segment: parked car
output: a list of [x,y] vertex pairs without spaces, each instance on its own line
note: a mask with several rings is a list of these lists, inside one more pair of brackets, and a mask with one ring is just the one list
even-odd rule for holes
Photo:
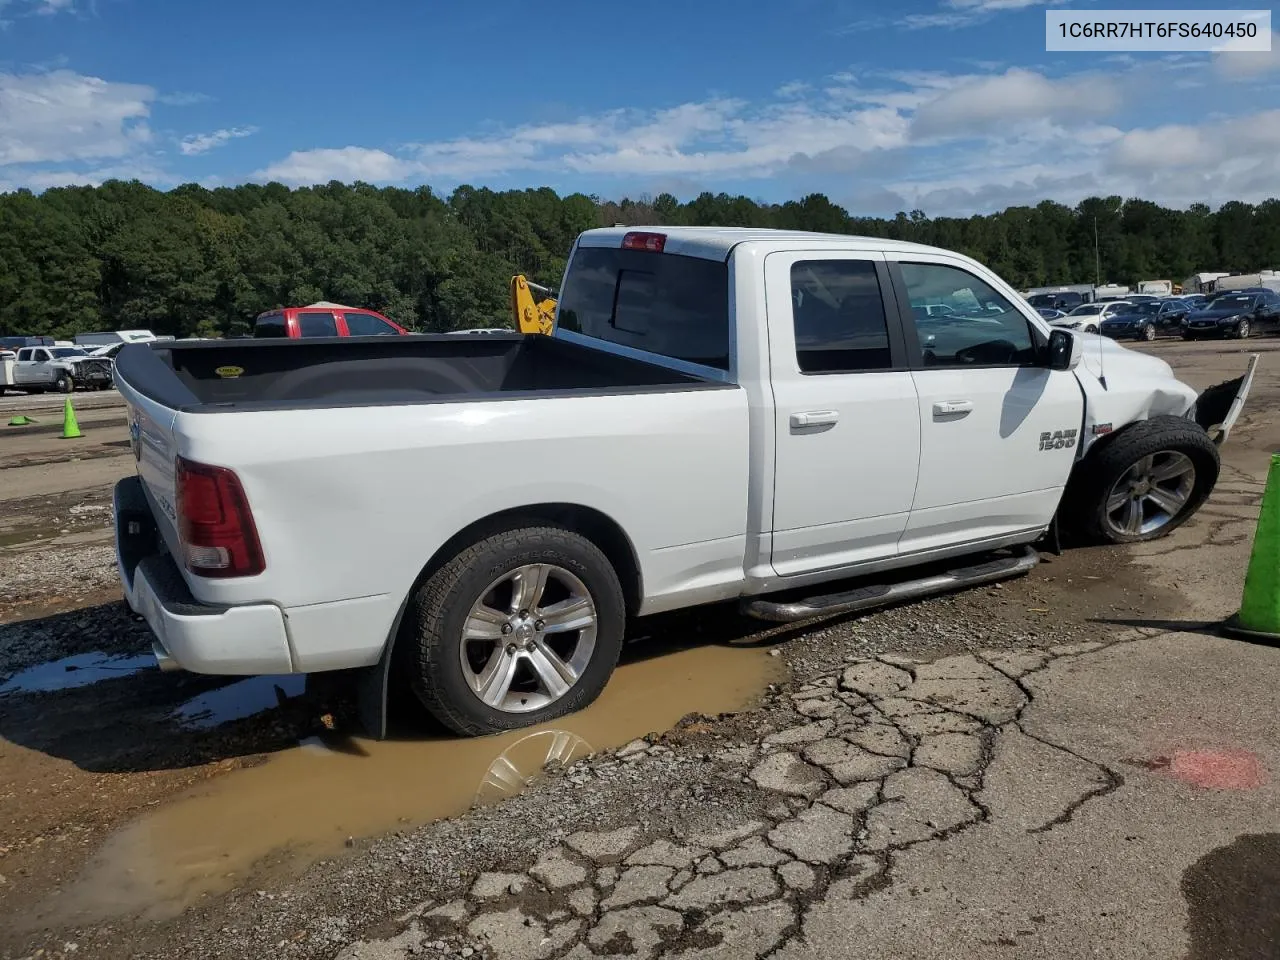
[[1196,293],[1198,294],[1186,294],[1173,298],[1181,300],[1188,308],[1189,312],[1197,310],[1203,307],[1210,299],[1208,295]]
[[[749,229],[673,227],[587,230],[572,245],[552,335],[410,336],[296,344],[237,341],[127,345],[116,358],[117,386],[125,400],[137,473],[114,488],[116,555],[127,604],[149,624],[159,665],[211,674],[267,674],[359,668],[361,712],[383,736],[387,684],[405,680],[426,708],[452,731],[473,736],[541,723],[591,704],[612,674],[630,618],[736,599],[746,614],[772,622],[804,621],[1027,572],[1039,559],[1032,546],[1057,520],[1089,541],[1124,544],[1163,537],[1193,515],[1215,487],[1219,448],[1244,403],[1253,373],[1198,395],[1162,361],[1106,340],[1051,327],[996,273],[958,252],[878,238]],[[854,589],[839,581],[872,574],[881,579]],[[938,317],[923,308],[939,302],[956,312]]]
[[1060,292],[1034,294],[1026,299],[1035,308],[1045,308],[1068,312],[1086,302],[1084,295],[1077,291],[1064,291]]
[[1091,333],[1098,333],[1102,321],[1121,312],[1130,305],[1128,300],[1087,303],[1077,307],[1064,317],[1050,322],[1055,326]]
[[1255,332],[1275,332],[1280,326],[1280,295],[1268,290],[1257,293],[1226,293],[1216,296],[1203,308],[1188,315],[1184,323],[1183,339],[1193,340],[1205,337],[1230,337],[1245,339]]
[[361,337],[366,336],[405,335],[409,332],[376,311],[347,307],[339,304],[319,303],[304,307],[293,307],[264,312],[256,318],[252,337],[259,338]]
[[1160,299],[1136,303],[1124,310],[1114,313],[1102,320],[1099,330],[1103,335],[1117,339],[1129,338],[1147,341],[1155,340],[1159,335],[1176,335],[1181,333],[1183,321],[1189,313],[1189,308],[1177,299]]
[[5,364],[0,389],[8,388],[31,392],[56,391],[70,393],[78,387],[107,390],[112,384],[112,364],[110,360],[91,357],[82,348],[69,346],[36,347],[24,347],[18,350],[13,361]]

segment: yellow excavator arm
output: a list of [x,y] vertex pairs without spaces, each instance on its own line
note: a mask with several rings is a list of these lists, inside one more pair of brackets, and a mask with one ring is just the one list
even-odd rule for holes
[[[547,288],[530,282],[522,275],[517,275],[511,279],[511,305],[516,328],[522,333],[550,335],[553,330],[557,301],[549,295],[553,292]],[[535,293],[543,298],[535,301]]]

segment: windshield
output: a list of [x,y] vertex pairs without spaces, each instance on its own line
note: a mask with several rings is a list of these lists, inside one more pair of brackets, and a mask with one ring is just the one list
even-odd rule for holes
[[71,357],[88,356],[82,348],[65,347],[59,348],[50,348],[50,354],[55,358],[67,358]]
[[1252,303],[1252,298],[1247,296],[1223,296],[1215,299],[1212,303],[1213,309],[1239,309],[1247,306]]
[[1099,313],[1102,309],[1102,305],[1096,304],[1084,304],[1071,311],[1071,315],[1089,315]]

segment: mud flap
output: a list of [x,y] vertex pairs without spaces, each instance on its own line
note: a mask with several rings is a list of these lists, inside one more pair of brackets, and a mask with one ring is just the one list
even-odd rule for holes
[[1208,388],[1199,395],[1192,409],[1192,414],[1197,423],[1212,435],[1217,431],[1213,438],[1215,444],[1221,446],[1226,440],[1238,419],[1250,392],[1260,354],[1251,354],[1247,370],[1242,376]]
[[388,713],[390,669],[395,643],[388,642],[379,661],[374,665],[357,669],[354,678],[357,715],[360,723],[369,737],[375,740],[385,740],[388,734]]

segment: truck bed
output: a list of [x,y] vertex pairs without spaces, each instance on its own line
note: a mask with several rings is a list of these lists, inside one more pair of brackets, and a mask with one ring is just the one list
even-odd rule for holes
[[545,336],[514,333],[469,336],[431,335],[293,340],[239,340],[177,343],[170,341],[127,345],[116,356],[116,373],[141,394],[172,409],[188,412],[227,410],[266,410],[515,398],[533,395],[597,395],[724,387],[720,382]]

